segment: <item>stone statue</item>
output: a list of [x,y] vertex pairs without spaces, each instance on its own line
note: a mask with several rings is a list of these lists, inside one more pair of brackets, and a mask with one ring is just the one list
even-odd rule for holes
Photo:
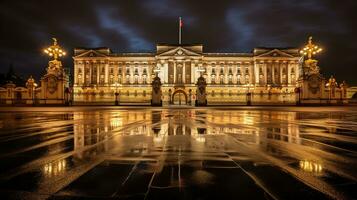
[[162,106],[162,102],[161,97],[162,96],[161,87],[162,84],[160,79],[157,75],[152,82],[152,98],[151,102],[152,106]]
[[204,78],[205,77],[200,76],[197,81],[197,86],[196,97],[197,97],[196,101],[196,105],[199,106],[205,106],[207,105],[206,88],[207,84]]

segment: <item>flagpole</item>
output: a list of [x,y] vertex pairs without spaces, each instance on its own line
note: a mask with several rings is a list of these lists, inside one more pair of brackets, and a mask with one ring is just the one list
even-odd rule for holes
[[181,17],[179,17],[179,44],[181,44]]

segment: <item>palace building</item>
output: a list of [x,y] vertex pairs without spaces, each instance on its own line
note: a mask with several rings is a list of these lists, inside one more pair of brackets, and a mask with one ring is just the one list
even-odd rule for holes
[[27,81],[25,87],[9,82],[0,88],[0,104],[11,105],[41,105],[45,104],[60,105],[84,105],[88,104],[107,105],[150,105],[154,106],[171,105],[193,105],[197,106],[220,105],[339,105],[357,102],[357,87],[350,87],[343,81],[338,84],[334,77],[327,79],[320,73],[320,68],[314,56],[322,50],[312,42],[311,36],[304,48],[300,50],[296,48],[255,48],[249,53],[212,53],[204,52],[202,44],[158,44],[154,53],[114,53],[108,48],[96,48],[92,49],[78,48],[74,49],[74,75],[72,79],[60,60],[66,53],[58,43],[56,38],[52,38],[54,43],[43,51],[51,57],[45,72],[38,85],[31,76]]
[[114,53],[108,48],[98,48],[92,49],[78,48],[74,49],[74,74],[73,99],[75,103],[112,103],[117,97],[120,104],[135,103],[139,104],[150,103],[152,96],[152,82],[156,75],[160,78],[162,94],[161,98],[163,104],[186,104],[193,105],[196,98],[197,81],[200,76],[204,77],[206,84],[206,96],[208,105],[231,104],[246,104],[248,95],[256,104],[289,103],[296,104],[296,98],[295,91],[301,71],[302,58],[297,48],[254,48],[251,53],[212,53],[204,52],[203,45],[199,44],[176,45],[158,44],[154,53]]

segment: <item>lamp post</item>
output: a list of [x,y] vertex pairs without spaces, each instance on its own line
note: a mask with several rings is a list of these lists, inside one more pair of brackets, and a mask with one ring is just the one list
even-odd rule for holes
[[56,38],[52,38],[53,40],[53,45],[52,45],[49,47],[45,49],[44,48],[44,53],[48,54],[49,56],[54,58],[54,60],[57,60],[58,58],[66,55],[66,52],[58,45],[57,40]]
[[118,87],[119,85],[116,81],[115,85],[116,89],[115,96],[115,106],[118,106],[119,105],[118,94],[119,96]]
[[301,103],[301,87],[297,87],[296,89],[295,87],[295,93],[297,93],[298,97],[298,99],[296,103],[298,105],[302,104]]
[[33,99],[32,102],[33,100],[33,105],[37,104],[34,102],[36,101],[35,94],[36,96],[35,91],[36,87],[38,86],[37,83],[35,83],[33,84],[32,95]]
[[250,86],[253,86],[253,84],[249,84],[248,82],[247,87],[247,105],[250,106],[251,104],[251,95],[252,95],[250,91]]
[[307,55],[309,61],[312,60],[312,56],[322,51],[322,48],[321,48],[313,43],[312,40],[312,36],[310,36],[308,42],[308,43],[300,52],[301,54],[305,56]]

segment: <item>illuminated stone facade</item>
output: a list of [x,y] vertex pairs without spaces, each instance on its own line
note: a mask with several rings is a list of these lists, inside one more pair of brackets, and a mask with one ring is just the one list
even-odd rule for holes
[[295,90],[297,86],[300,73],[301,58],[298,49],[255,48],[252,53],[203,53],[203,45],[174,45],[158,44],[156,53],[114,53],[108,48],[84,49],[75,48],[74,63],[74,76],[73,97],[75,103],[107,103],[112,104],[115,100],[115,93],[118,93],[119,104],[132,103],[150,103],[152,88],[151,83],[155,75],[154,69],[159,70],[158,74],[162,83],[162,98],[163,104],[188,104],[193,105],[196,98],[196,83],[201,74],[207,82],[207,100],[209,105],[220,104],[246,104],[248,93],[253,103],[259,104],[286,103],[296,104],[296,98]]

